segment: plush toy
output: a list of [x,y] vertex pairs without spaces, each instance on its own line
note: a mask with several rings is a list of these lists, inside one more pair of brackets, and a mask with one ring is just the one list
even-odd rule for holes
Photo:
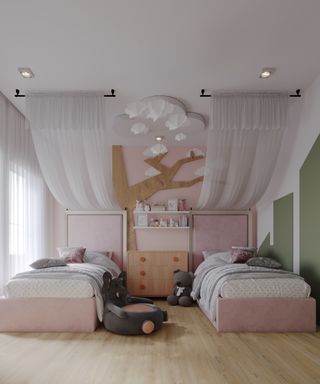
[[116,278],[112,278],[112,275],[106,271],[103,277],[104,283],[102,289],[102,293],[105,303],[103,322],[106,329],[112,332],[125,335],[130,335],[149,334],[161,328],[163,322],[167,321],[167,312],[162,310],[153,304],[152,300],[130,296],[124,284],[125,278],[125,273],[123,272]]
[[192,299],[190,296],[192,289],[192,284],[194,277],[193,272],[184,272],[177,269],[174,273],[174,279],[175,287],[172,294],[167,297],[167,302],[171,305],[179,305],[187,307],[192,305]]

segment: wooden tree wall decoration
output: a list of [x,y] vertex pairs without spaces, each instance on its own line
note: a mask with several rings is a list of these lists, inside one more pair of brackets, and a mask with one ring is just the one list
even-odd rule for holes
[[204,180],[202,175],[191,180],[183,181],[173,181],[174,177],[183,165],[192,162],[205,158],[202,156],[196,156],[191,152],[191,156],[177,160],[171,167],[162,164],[161,160],[165,157],[167,153],[158,155],[155,157],[144,159],[146,163],[160,172],[160,174],[148,178],[131,186],[128,185],[126,169],[123,157],[122,146],[116,145],[112,147],[113,177],[113,184],[117,199],[121,209],[128,209],[128,250],[137,250],[136,238],[134,228],[134,211],[136,204],[136,200],[146,200],[158,191],[163,190],[190,187]]

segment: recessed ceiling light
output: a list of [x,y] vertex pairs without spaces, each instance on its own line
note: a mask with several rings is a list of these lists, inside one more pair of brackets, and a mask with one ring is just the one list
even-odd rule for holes
[[33,78],[34,76],[34,74],[30,68],[18,68],[18,70],[22,76],[22,77],[27,78]]
[[276,70],[273,68],[264,68],[260,74],[260,78],[265,79],[269,78],[274,72]]
[[164,137],[162,136],[156,136],[155,139],[156,141],[161,142],[162,141]]

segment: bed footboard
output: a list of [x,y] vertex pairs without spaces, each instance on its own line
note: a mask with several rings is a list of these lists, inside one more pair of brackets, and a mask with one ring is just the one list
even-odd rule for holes
[[215,328],[220,332],[316,332],[316,302],[314,298],[242,298],[228,299],[220,298],[217,300]]
[[97,323],[96,305],[95,298],[0,298],[0,332],[92,332],[96,329]]

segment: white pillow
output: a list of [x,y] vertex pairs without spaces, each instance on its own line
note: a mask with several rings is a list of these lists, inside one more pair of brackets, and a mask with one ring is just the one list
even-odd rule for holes
[[231,263],[231,256],[230,252],[226,251],[220,252],[222,251],[218,252],[215,250],[211,251],[202,251],[203,256],[205,260],[209,258],[216,259],[218,259],[226,262],[227,263]]
[[83,261],[86,263],[97,264],[95,265],[100,265],[107,268],[112,271],[113,276],[117,276],[119,275],[121,271],[117,264],[115,263],[111,260],[112,254],[112,252],[106,252],[104,253],[92,251],[86,251]]

